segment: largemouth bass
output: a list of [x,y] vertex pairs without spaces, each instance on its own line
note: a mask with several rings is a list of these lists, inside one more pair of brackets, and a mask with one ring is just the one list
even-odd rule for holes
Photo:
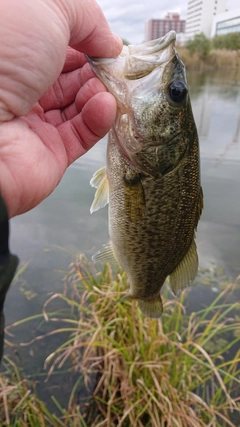
[[186,77],[185,68],[175,49],[176,33],[172,30],[162,38],[138,45],[125,46],[120,56],[114,59],[88,58],[96,74],[117,100],[117,114],[115,122],[109,133],[107,151],[107,166],[95,173],[90,183],[97,189],[91,209],[91,213],[109,203],[109,225],[110,243],[95,255],[95,259],[106,261],[116,259],[122,268],[127,272],[130,284],[130,288],[124,299],[137,300],[142,313],[148,317],[157,318],[161,316],[163,308],[160,292],[166,278],[170,275],[170,284],[175,294],[189,285],[195,277],[198,269],[198,259],[195,241],[195,232],[203,207],[203,195],[200,183],[199,148],[197,131],[192,112]]

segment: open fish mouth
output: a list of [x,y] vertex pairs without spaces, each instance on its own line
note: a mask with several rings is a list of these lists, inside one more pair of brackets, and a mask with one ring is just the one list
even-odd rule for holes
[[[173,30],[171,30],[163,37],[146,42],[139,45],[133,45],[123,46],[122,52],[120,53],[119,57],[124,57],[130,55],[140,58],[146,61],[153,62],[155,63],[160,58],[158,54],[162,51],[167,49],[171,43],[175,43],[176,39],[176,32]],[[95,57],[87,56],[90,62],[99,62],[106,63],[111,62],[117,58],[99,58]]]
[[109,65],[111,68],[111,75],[117,77],[124,77],[130,80],[136,80],[147,75],[157,67],[171,60],[175,54],[175,49],[176,31],[169,31],[164,37],[146,42],[139,45],[132,45],[124,46],[120,55],[116,58],[103,58],[87,57],[87,58],[97,75],[101,78],[103,78],[103,71],[106,77],[107,73]]
[[[144,145],[150,147],[164,145],[172,140],[165,136],[167,126],[163,131],[161,138],[155,138],[148,129],[153,128],[154,121],[153,116],[155,114],[157,122],[162,113],[156,114],[154,112],[157,108],[162,109],[156,106],[167,97],[168,83],[178,77],[185,82],[185,77],[184,66],[181,62],[176,52],[175,47],[176,35],[175,31],[170,31],[164,37],[146,42],[140,45],[134,45],[124,46],[120,55],[116,58],[88,58],[89,61],[95,73],[115,98],[118,106],[117,116],[112,130],[116,135],[116,142],[123,157],[132,165],[137,167],[134,158],[135,154],[142,151]],[[167,98],[167,107],[171,102]],[[141,124],[144,120],[145,125]]]

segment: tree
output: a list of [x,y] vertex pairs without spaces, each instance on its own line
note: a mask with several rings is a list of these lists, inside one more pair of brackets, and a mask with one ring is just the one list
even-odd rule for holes
[[235,51],[240,50],[240,32],[232,32],[234,33],[230,33],[222,35],[217,35],[213,38],[212,42],[215,49],[220,49],[237,50]]
[[211,49],[211,41],[202,33],[195,35],[194,38],[188,41],[187,42],[185,46],[189,50],[190,54],[192,54],[197,53],[199,57],[203,60],[205,60],[208,56]]

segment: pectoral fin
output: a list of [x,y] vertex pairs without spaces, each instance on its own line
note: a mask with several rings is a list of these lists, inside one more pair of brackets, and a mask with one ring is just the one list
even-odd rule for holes
[[95,172],[90,182],[90,186],[97,188],[94,198],[93,202],[90,209],[90,213],[92,213],[104,207],[109,201],[109,184],[107,175],[106,171],[106,167],[104,167]]
[[171,273],[170,278],[170,285],[175,295],[178,291],[182,290],[188,286],[192,280],[193,281],[197,273],[198,267],[198,258],[196,246],[194,239],[187,253],[183,259],[173,272]]
[[145,201],[144,192],[140,176],[139,174],[135,174],[135,176],[130,178],[125,175],[124,182],[124,202],[126,213],[130,218],[134,222],[138,221],[144,216],[145,212]]

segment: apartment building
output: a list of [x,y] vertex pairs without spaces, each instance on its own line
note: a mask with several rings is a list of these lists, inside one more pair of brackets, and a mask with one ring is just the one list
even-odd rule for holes
[[219,14],[214,17],[213,20],[212,24],[211,37],[215,36],[216,35],[222,35],[227,34],[233,32],[240,32],[240,8],[236,8],[238,9],[233,9]]
[[211,35],[212,23],[215,16],[220,13],[225,12],[226,6],[226,0],[188,0],[188,8],[187,13],[186,24],[185,29],[186,39],[192,39],[196,34],[203,33],[208,37],[212,36]]
[[185,20],[180,19],[180,16],[178,12],[168,12],[164,19],[152,19],[148,20],[145,24],[145,41],[147,41],[159,38],[165,35],[168,31],[173,30],[177,32],[175,33],[184,33],[185,29]]

